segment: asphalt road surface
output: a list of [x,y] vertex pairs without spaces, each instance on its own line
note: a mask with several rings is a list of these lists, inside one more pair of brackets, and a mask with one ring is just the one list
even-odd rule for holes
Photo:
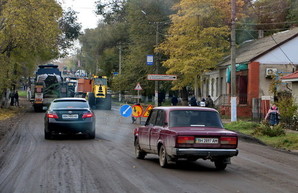
[[133,138],[133,129],[136,125],[131,124],[131,118],[120,117],[119,111],[115,109],[111,111],[103,111],[97,110],[96,139],[92,140],[80,138],[60,138],[49,140],[44,140],[43,119],[44,113],[27,112],[0,142],[0,193],[7,193],[115,193],[224,193],[228,192],[233,193],[298,193],[298,156],[284,152],[265,146],[241,140],[239,146],[240,154],[232,159],[232,164],[227,167],[225,171],[216,171],[213,163],[209,161],[199,160],[195,162],[183,162],[168,169],[164,169],[159,166],[158,157],[154,155],[148,155],[145,160],[139,160],[134,157]]

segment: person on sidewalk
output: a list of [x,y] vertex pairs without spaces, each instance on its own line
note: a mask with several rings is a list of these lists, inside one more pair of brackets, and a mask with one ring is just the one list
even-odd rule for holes
[[19,98],[18,91],[16,91],[14,95],[14,98],[15,106],[18,106],[19,108]]
[[207,96],[209,97],[207,97],[205,102],[206,106],[206,107],[213,108],[214,108],[214,103],[210,95]]
[[269,125],[271,126],[278,125],[279,123],[279,118],[280,114],[278,108],[275,104],[273,104],[268,111],[265,117],[266,118],[264,119],[269,121]]
[[171,100],[172,106],[177,106],[178,100],[176,96],[174,95]]

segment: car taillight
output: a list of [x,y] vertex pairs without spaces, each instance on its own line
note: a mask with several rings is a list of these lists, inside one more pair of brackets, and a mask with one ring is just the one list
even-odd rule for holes
[[47,116],[49,118],[51,118],[58,119],[58,115],[55,113],[47,113],[46,117]]
[[178,136],[177,139],[177,143],[180,144],[193,144],[194,142],[194,136]]
[[226,144],[231,145],[236,145],[238,140],[237,137],[220,137],[220,143],[224,145]]
[[89,112],[88,113],[84,113],[82,117],[83,118],[89,118],[93,117],[93,113]]

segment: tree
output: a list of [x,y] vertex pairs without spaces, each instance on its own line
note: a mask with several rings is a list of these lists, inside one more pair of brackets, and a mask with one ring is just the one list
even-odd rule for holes
[[[0,86],[0,91],[3,95],[10,89],[14,90],[16,87],[19,79],[23,76],[29,76],[37,65],[59,56],[59,45],[62,45],[62,34],[69,31],[65,28],[61,29],[58,21],[62,16],[62,7],[54,0],[11,0],[7,1],[1,1],[0,6],[0,56],[1,66],[0,82],[2,83]],[[68,34],[64,36],[63,41],[73,40],[75,37]],[[71,22],[68,20],[63,20],[63,23]],[[66,17],[70,17],[68,14]]]
[[167,74],[177,74],[179,77],[172,89],[182,89],[182,88],[193,84],[194,77],[203,73],[215,67],[218,62],[226,55],[229,48],[229,26],[229,0],[221,1],[223,0],[202,0],[198,1],[194,0],[183,0],[174,6],[174,8],[178,13],[171,16],[172,24],[168,32],[168,36],[166,39],[156,50],[164,53],[169,56],[169,59],[163,62],[163,66],[168,67]]
[[69,8],[68,9],[67,11],[63,11],[63,18],[62,16],[59,20],[59,28],[60,28],[62,32],[60,36],[58,41],[60,50],[64,52],[64,53],[61,54],[63,55],[67,54],[67,48],[69,48],[74,45],[73,44],[74,40],[78,39],[79,35],[80,35],[81,25],[78,23],[77,18],[77,12]]

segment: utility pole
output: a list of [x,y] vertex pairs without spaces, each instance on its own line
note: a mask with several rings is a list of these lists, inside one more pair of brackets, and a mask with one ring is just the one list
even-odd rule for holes
[[237,106],[236,87],[236,32],[235,28],[236,18],[236,0],[231,0],[231,121],[237,121]]
[[[159,81],[155,80],[155,105],[157,108],[158,104],[158,82]],[[158,74],[159,72],[159,64],[158,53],[156,53],[155,56],[155,63],[156,67],[155,71],[157,71],[154,73]],[[156,22],[156,48],[158,45],[159,41],[159,37],[158,33],[159,29],[159,24],[160,23]]]
[[[121,71],[121,70],[122,62],[121,64],[122,58],[121,59],[122,55],[122,47],[120,42],[119,47],[119,70],[118,74],[120,77]],[[121,89],[119,89],[119,102],[121,102],[122,98],[121,93]]]

